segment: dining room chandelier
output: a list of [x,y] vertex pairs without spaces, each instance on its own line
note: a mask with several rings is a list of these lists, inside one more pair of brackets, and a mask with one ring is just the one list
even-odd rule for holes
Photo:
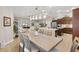
[[30,16],[30,20],[39,20],[46,19],[47,18],[47,14],[46,10],[39,10],[37,6],[35,9],[35,13],[41,12],[38,14],[32,15]]

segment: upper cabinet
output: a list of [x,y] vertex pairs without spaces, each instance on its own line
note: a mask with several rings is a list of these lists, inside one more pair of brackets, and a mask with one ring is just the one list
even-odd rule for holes
[[72,24],[72,18],[70,17],[64,17],[62,18],[57,20],[57,24]]

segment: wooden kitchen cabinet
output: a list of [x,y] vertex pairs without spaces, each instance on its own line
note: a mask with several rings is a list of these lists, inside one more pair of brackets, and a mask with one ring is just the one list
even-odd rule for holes
[[73,22],[72,20],[73,24],[73,35],[79,37],[79,8],[75,9],[73,11]]
[[60,35],[59,36],[63,35],[63,33],[72,34],[73,32],[73,28],[67,27],[62,27],[62,25],[66,25],[70,26],[72,23],[72,18],[70,17],[64,17],[62,18],[57,20],[57,24],[60,25],[60,29],[56,30],[56,34]]

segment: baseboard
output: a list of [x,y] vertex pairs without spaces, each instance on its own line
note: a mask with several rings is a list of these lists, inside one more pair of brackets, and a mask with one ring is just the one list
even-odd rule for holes
[[8,42],[7,42],[0,47],[2,48],[6,47],[5,46],[15,40],[13,39],[11,40]]

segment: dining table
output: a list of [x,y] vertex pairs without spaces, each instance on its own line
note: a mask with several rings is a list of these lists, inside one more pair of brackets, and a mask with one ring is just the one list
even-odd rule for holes
[[45,51],[49,51],[56,47],[57,45],[63,41],[62,37],[52,37],[51,35],[51,37],[40,33],[36,34],[35,35],[35,31],[29,30],[31,31],[27,31],[26,30],[25,35],[28,35],[30,41],[40,48]]

